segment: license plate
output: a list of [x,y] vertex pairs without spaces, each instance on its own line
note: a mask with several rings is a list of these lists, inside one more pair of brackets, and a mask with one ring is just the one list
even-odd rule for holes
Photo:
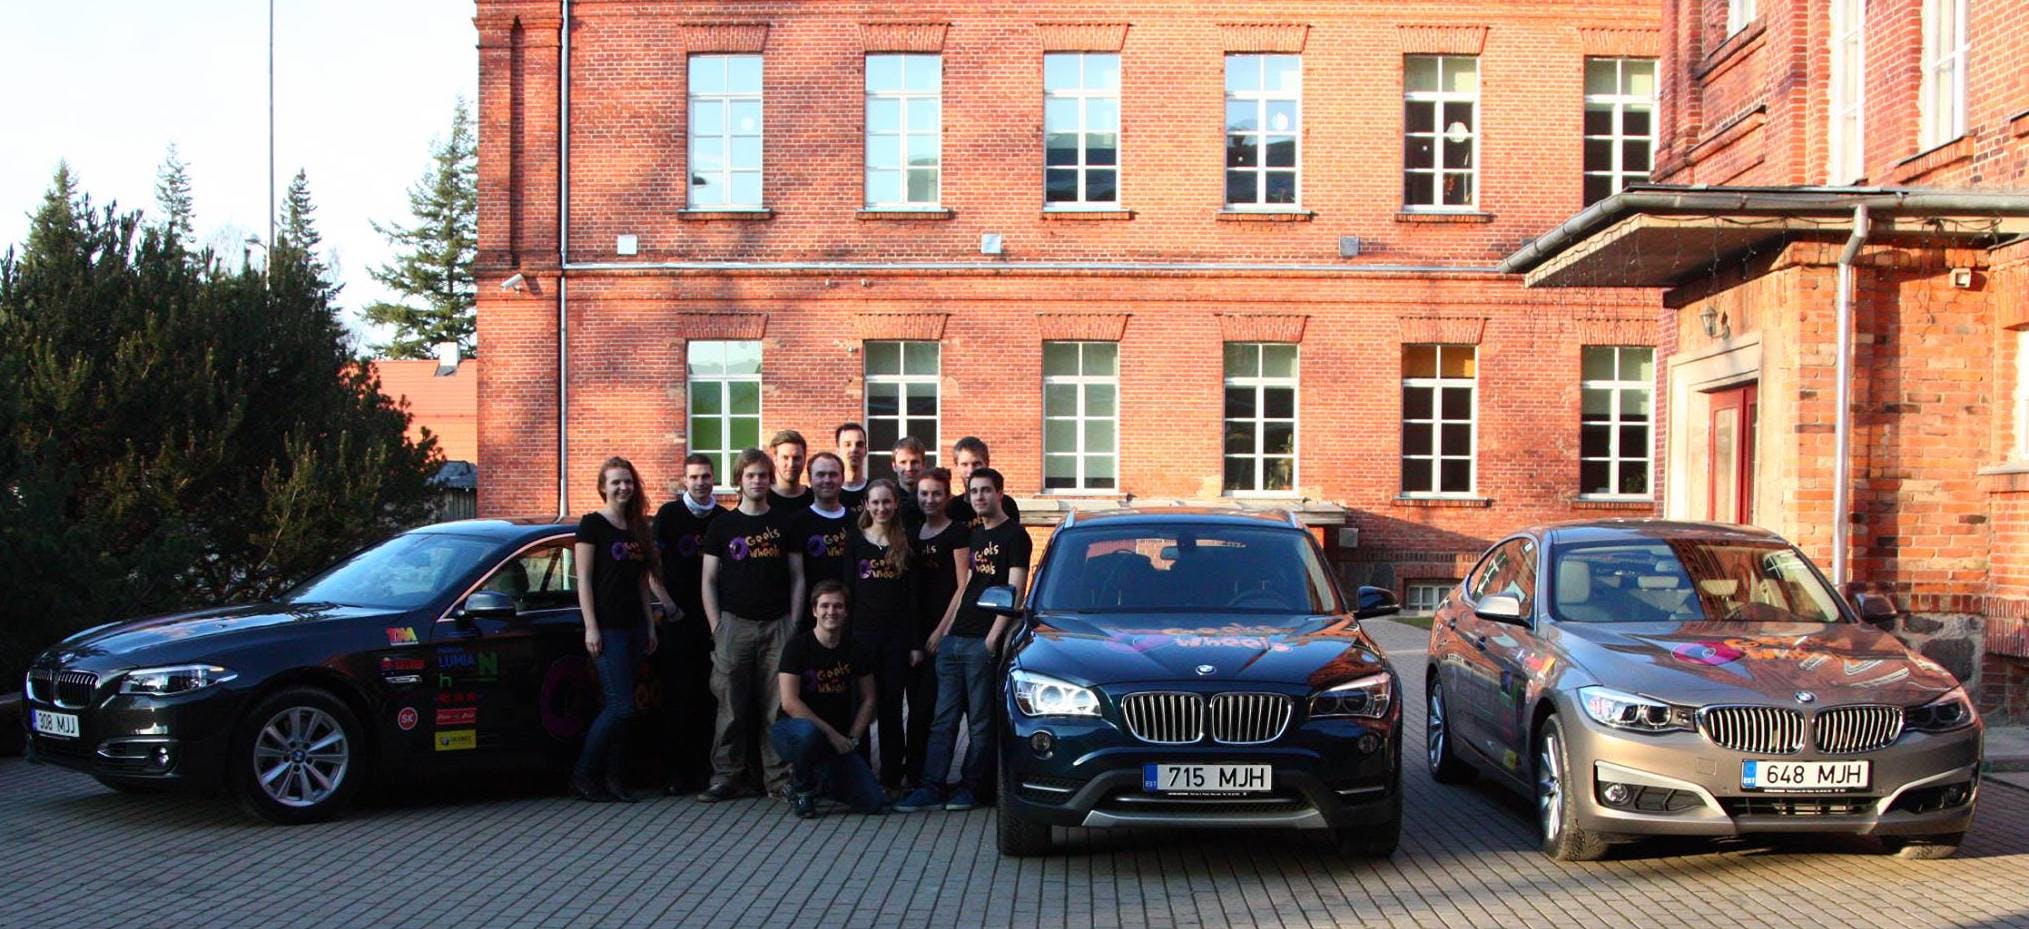
[[1810,761],[1762,760],[1746,760],[1742,762],[1741,785],[1743,789],[1771,791],[1818,791],[1865,790],[1871,785],[1871,762],[1864,760]]
[[1266,793],[1272,790],[1272,765],[1201,764],[1191,765],[1146,763],[1143,770],[1144,790],[1151,793],[1202,794]]
[[74,714],[55,713],[41,710],[31,710],[33,728],[38,734],[67,738],[78,738],[80,734],[79,717]]

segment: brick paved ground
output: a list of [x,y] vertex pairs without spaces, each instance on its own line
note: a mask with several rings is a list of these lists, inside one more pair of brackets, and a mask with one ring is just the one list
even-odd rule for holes
[[[0,763],[0,924],[8,927],[197,924],[208,926],[896,926],[1177,927],[1218,926],[1561,927],[2029,927],[2029,791],[1988,784],[1977,824],[1958,859],[1920,863],[1873,856],[1859,843],[1828,841],[1649,844],[1604,863],[1563,866],[1537,854],[1526,805],[1494,787],[1442,788],[1411,767],[1403,848],[1379,864],[1338,862],[1323,845],[1284,833],[1072,835],[1070,850],[1048,860],[1002,861],[992,848],[992,811],[865,818],[837,814],[804,824],[779,804],[755,800],[708,807],[686,800],[659,800],[630,807],[598,806],[525,795],[358,809],[337,823],[290,829],[253,825],[225,800],[119,796],[78,775],[10,760]],[[1418,690],[1422,632],[1381,622],[1377,633]],[[1410,756],[1420,753],[1420,707],[1411,703]]]

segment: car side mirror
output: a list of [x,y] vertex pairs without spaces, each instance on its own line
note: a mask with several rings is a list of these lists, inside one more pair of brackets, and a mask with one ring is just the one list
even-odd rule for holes
[[1390,590],[1373,586],[1360,586],[1357,591],[1357,605],[1354,615],[1357,620],[1399,614],[1401,609],[1399,602]]
[[1899,614],[1892,599],[1884,595],[1862,592],[1854,595],[1854,602],[1862,621],[1885,631],[1891,631]]
[[1518,597],[1507,594],[1494,594],[1481,599],[1475,608],[1476,615],[1486,620],[1514,625],[1526,625],[1526,620],[1521,601]]
[[467,597],[462,607],[457,614],[457,618],[465,620],[474,619],[513,619],[518,613],[518,608],[513,598],[507,594],[492,590],[479,590]]
[[995,585],[982,591],[975,604],[980,609],[1000,615],[1017,615],[1023,611],[1015,605],[1016,597],[1014,587],[1007,585]]

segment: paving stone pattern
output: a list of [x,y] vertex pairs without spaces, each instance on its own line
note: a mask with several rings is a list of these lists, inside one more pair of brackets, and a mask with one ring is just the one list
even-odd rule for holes
[[[778,802],[749,800],[712,806],[662,798],[632,806],[596,806],[525,792],[364,806],[337,822],[295,829],[253,824],[226,800],[118,795],[79,775],[11,760],[0,762],[0,925],[11,927],[195,924],[209,926],[468,926],[1121,927],[1311,926],[1462,927],[1971,927],[2029,926],[2029,792],[1989,782],[1983,789],[1978,824],[1956,860],[1913,862],[1871,855],[1863,842],[1816,840],[1645,843],[1600,864],[1557,864],[1537,853],[1527,804],[1497,788],[1436,786],[1416,763],[1409,771],[1404,846],[1390,861],[1370,863],[1338,861],[1322,842],[1294,833],[1060,833],[1070,848],[1046,860],[1004,860],[993,850],[993,811],[862,817],[839,813],[799,822]],[[1376,631],[1418,694],[1423,632],[1383,621]],[[1420,701],[1410,702],[1409,756],[1420,757]]]

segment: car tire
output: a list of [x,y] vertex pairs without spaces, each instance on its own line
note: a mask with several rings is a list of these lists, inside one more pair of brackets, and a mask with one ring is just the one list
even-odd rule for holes
[[1449,705],[1445,701],[1433,668],[1426,696],[1426,723],[1425,742],[1427,767],[1433,780],[1443,784],[1466,784],[1474,780],[1477,773],[1470,763],[1461,758],[1454,752],[1449,730]]
[[302,824],[327,820],[338,814],[355,795],[367,772],[364,731],[353,712],[332,693],[315,687],[291,687],[264,697],[242,718],[228,755],[228,784],[244,809],[256,817],[279,824]]
[[1550,858],[1561,861],[1592,861],[1603,857],[1611,846],[1604,838],[1579,826],[1576,815],[1576,805],[1568,794],[1572,782],[1568,748],[1559,719],[1553,714],[1545,720],[1535,739],[1535,798],[1542,851]]
[[1964,838],[1964,832],[1922,836],[1886,837],[1881,840],[1883,850],[1900,858],[1914,860],[1930,860],[1950,858],[1957,853]]
[[1001,854],[1008,857],[1031,857],[1049,854],[1054,848],[1049,824],[1031,819],[1016,812],[1012,800],[1015,796],[1009,780],[1010,775],[1007,766],[1002,765],[998,781],[1000,801],[996,810],[998,847]]

